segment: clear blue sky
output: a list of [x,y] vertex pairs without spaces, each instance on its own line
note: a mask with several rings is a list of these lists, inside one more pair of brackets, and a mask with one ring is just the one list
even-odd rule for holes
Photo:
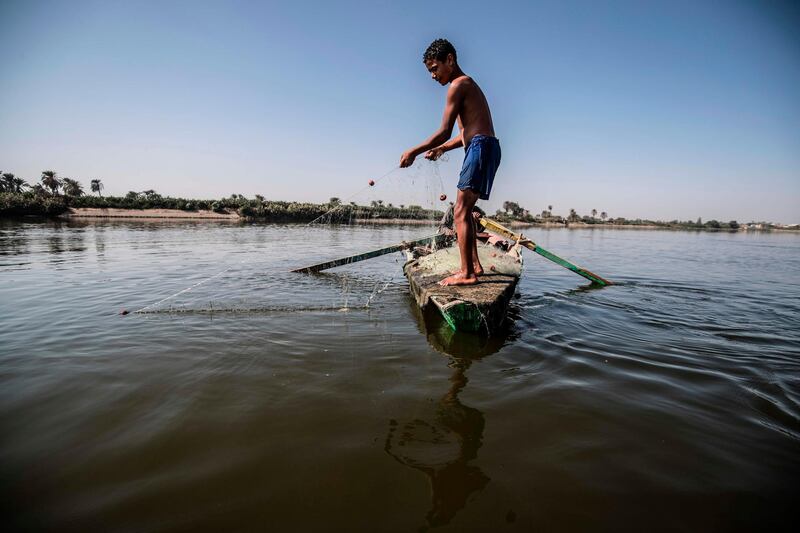
[[[173,196],[208,197],[260,193],[271,199],[323,201],[332,196],[347,197],[397,164],[401,152],[427,137],[439,123],[445,90],[429,79],[420,56],[432,39],[445,36],[455,44],[463,70],[478,80],[489,100],[504,154],[488,209],[513,199],[536,213],[552,203],[556,213],[606,211],[612,216],[800,222],[800,10],[789,2],[745,1],[519,2],[186,2],[74,1],[54,2],[1,0],[0,5],[0,169],[34,181],[45,168],[85,182],[99,176],[111,195],[150,188]],[[454,192],[461,154],[456,151],[442,168],[448,193]]]

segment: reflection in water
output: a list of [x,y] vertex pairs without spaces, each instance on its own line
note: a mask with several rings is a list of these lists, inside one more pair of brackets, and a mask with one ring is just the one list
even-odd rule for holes
[[10,256],[28,254],[30,250],[30,239],[28,233],[18,230],[18,224],[13,221],[0,219],[0,256],[6,255]]
[[[482,442],[485,419],[481,411],[463,404],[458,397],[468,382],[466,372],[474,360],[493,354],[518,337],[518,333],[510,321],[492,336],[459,332],[455,333],[435,309],[420,310],[413,298],[408,297],[408,307],[420,331],[435,350],[450,356],[449,366],[454,370],[451,376],[449,389],[438,401],[428,419],[419,418],[403,423],[391,419],[389,432],[385,442],[385,451],[400,463],[423,472],[428,477],[431,488],[431,508],[426,516],[429,527],[446,525],[465,506],[471,494],[481,491],[491,479],[476,466],[468,464],[476,458]],[[516,311],[513,306],[509,311],[512,316]]]
[[[35,219],[31,221],[0,220],[0,256],[15,256],[19,255],[30,256],[36,254],[44,255],[50,263],[58,264],[67,261],[65,254],[70,253],[80,253],[86,251],[86,232],[82,229],[75,229],[60,221],[47,221]],[[0,262],[0,266],[21,265],[31,264],[30,260],[20,263],[15,260],[11,262]]]
[[426,336],[428,342],[436,351],[459,358],[475,359],[487,356],[497,352],[504,346],[518,338],[519,334],[514,325],[514,318],[517,312],[513,304],[509,307],[509,317],[504,325],[490,336],[480,333],[455,332],[431,305],[424,311],[420,310],[414,299],[409,296],[408,303],[411,313],[415,319],[420,332]]
[[105,262],[106,256],[106,228],[103,226],[99,226],[94,228],[94,232],[95,256],[100,263]]
[[65,262],[70,259],[64,255],[68,253],[81,252],[86,251],[87,247],[85,241],[85,230],[81,229],[74,229],[57,222],[55,226],[56,230],[47,240],[49,262],[56,264]]
[[477,453],[482,444],[483,431],[485,424],[483,413],[477,409],[463,405],[457,397],[469,381],[464,373],[470,367],[471,361],[453,359],[451,365],[454,369],[449,390],[439,401],[430,421],[418,419],[402,424],[392,419],[384,450],[399,462],[422,472],[428,477],[431,487],[431,508],[426,516],[429,526],[434,527],[448,524],[458,511],[464,507],[470,495],[483,489],[491,480],[477,466],[467,464],[477,457]]

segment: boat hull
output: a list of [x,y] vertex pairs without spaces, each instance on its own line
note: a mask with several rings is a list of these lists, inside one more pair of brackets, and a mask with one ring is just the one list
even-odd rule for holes
[[521,272],[522,265],[519,250],[514,249],[508,253],[494,246],[479,243],[478,249],[480,259],[486,273],[479,277],[479,284],[467,286],[442,286],[438,283],[459,267],[460,261],[457,247],[444,248],[425,256],[407,261],[403,268],[404,273],[409,281],[410,290],[420,308],[424,309],[433,304],[454,331],[491,333],[501,326],[505,318],[509,302],[513,297]]

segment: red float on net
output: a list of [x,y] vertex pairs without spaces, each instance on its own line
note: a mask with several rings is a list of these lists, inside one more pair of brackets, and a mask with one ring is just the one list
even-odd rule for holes
[[368,182],[369,186],[373,186],[375,185],[375,181],[373,180],[369,180]]
[[440,199],[441,201],[445,201],[447,199],[447,195],[443,193],[443,194],[440,195]]

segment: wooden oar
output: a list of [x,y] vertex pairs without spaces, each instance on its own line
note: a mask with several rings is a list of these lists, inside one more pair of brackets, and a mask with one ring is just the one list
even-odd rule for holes
[[493,220],[484,217],[480,219],[481,225],[488,230],[500,235],[516,241],[522,241],[519,243],[534,252],[590,280],[594,284],[602,286],[612,285],[613,283],[589,271],[571,263],[546,250],[527,238],[520,234],[515,233]]
[[333,260],[318,264],[291,270],[291,272],[310,273],[316,272],[377,257],[417,246],[422,246],[434,243],[438,245],[444,243],[448,236],[441,234],[436,234],[431,236],[411,241],[404,241],[395,245],[351,256]]

